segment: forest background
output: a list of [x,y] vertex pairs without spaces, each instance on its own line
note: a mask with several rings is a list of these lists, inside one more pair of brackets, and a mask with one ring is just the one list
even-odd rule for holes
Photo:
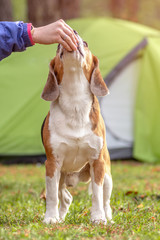
[[57,20],[61,18],[65,20],[73,18],[81,17],[102,17],[104,16],[109,17],[118,18],[131,21],[140,23],[160,30],[160,0],[103,0],[53,0],[0,0],[0,21],[15,21],[20,20],[26,22],[31,22],[35,26],[39,26],[47,24]]

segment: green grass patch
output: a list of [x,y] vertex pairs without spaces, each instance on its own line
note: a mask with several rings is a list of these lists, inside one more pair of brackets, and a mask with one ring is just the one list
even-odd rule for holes
[[88,194],[88,186],[84,184],[80,184],[74,189],[69,189],[73,197],[73,202],[67,215],[64,223],[52,225],[46,225],[42,223],[45,210],[45,204],[44,200],[40,198],[41,193],[45,186],[45,170],[44,166],[30,165],[22,165],[6,166],[0,165],[0,239],[30,239],[34,240],[45,239],[68,239],[95,239],[99,240],[104,239],[160,239],[160,165],[152,165],[133,162],[112,162],[112,172],[114,185],[111,202],[114,224],[109,223],[105,226],[102,225],[94,226],[90,223],[90,216],[91,198]]

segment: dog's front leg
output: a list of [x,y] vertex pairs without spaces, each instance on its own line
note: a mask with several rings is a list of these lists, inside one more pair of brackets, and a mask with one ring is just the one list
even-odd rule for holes
[[91,217],[91,222],[97,224],[101,223],[106,224],[107,222],[105,215],[103,204],[103,185],[105,172],[104,163],[99,160],[93,160],[90,164],[90,170],[92,186],[92,198]]
[[46,211],[45,215],[44,222],[48,224],[50,223],[53,224],[59,221],[58,201],[58,192],[59,186],[60,172],[60,168],[55,168],[54,164],[55,163],[47,160],[45,166],[46,164]]

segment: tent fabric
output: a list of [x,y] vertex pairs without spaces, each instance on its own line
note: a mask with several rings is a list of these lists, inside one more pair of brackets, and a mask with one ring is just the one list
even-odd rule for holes
[[151,162],[160,162],[160,149],[159,145],[160,135],[160,109],[159,111],[160,103],[160,38],[149,38],[149,43],[147,48],[144,54],[142,64],[141,73],[139,77],[138,89],[135,109],[135,140],[134,151],[133,153],[135,157],[144,161]]
[[136,91],[138,82],[138,78],[141,67],[141,57],[137,58],[133,58],[121,72],[118,70],[118,74],[112,81],[109,81],[110,85],[109,86],[110,94],[102,98],[100,102],[101,106],[101,110],[106,126],[106,133],[107,145],[110,153],[111,159],[123,158],[132,158],[133,155],[132,152],[134,141],[134,110],[136,95]]
[[13,155],[40,154],[44,152],[43,147],[41,143],[41,125],[49,109],[49,103],[43,101],[40,97],[43,87],[47,78],[49,61],[51,58],[51,52],[49,54],[49,49],[37,46],[31,51],[29,48],[26,52],[13,54],[8,58],[3,60],[0,64],[0,100],[1,106],[0,129],[0,155]]
[[148,42],[146,38],[144,38],[139,44],[128,53],[127,54],[113,69],[105,78],[104,80],[108,87],[109,86],[114,82],[114,80],[119,73],[131,62],[135,59],[133,58],[137,58],[140,51],[144,49],[147,46]]
[[[135,112],[134,143],[133,156],[139,159],[147,161],[160,161],[160,149],[158,145],[158,138],[160,135],[158,104],[160,99],[159,88],[160,81],[159,80],[160,42],[159,38],[160,34],[159,31],[141,25],[120,20],[103,18],[94,18],[90,19],[76,19],[68,21],[69,25],[78,32],[81,37],[88,43],[92,53],[98,57],[100,61],[100,69],[104,79],[122,59],[138,44],[146,37],[148,41],[148,45],[145,49],[142,59],[142,67],[140,71],[136,101]],[[40,96],[47,78],[49,61],[55,56],[56,49],[56,45],[43,46],[37,45],[22,53],[14,53],[9,57],[0,63],[0,100],[1,106],[0,129],[0,155],[32,155],[43,154],[44,150],[41,141],[40,130],[44,119],[49,109],[49,104],[41,99]]]

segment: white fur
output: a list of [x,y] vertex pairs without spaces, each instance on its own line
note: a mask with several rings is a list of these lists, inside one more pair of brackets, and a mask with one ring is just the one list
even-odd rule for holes
[[103,191],[103,200],[105,215],[108,220],[111,221],[112,217],[112,211],[110,205],[110,199],[112,191],[113,186],[112,179],[108,174],[105,174],[104,180]]
[[[60,208],[58,213],[58,189],[59,185],[60,171],[65,174],[79,171],[88,161],[93,161],[98,158],[100,152],[103,146],[103,138],[93,134],[91,121],[89,116],[93,99],[90,89],[89,83],[85,76],[82,68],[85,63],[85,59],[80,55],[78,51],[74,51],[73,53],[67,53],[63,48],[63,64],[64,72],[62,81],[59,87],[60,89],[60,93],[59,97],[56,101],[51,103],[50,109],[49,128],[51,134],[50,143],[53,150],[53,154],[56,160],[57,168],[56,172],[54,174],[53,178],[46,177],[46,185],[47,189],[46,200],[46,213],[44,222],[49,223],[56,223],[60,218],[64,219],[72,200],[70,193],[63,187],[59,189]],[[94,173],[91,166],[92,191],[93,191],[92,201],[91,218],[92,222],[98,223],[101,222],[106,223],[106,220],[104,208],[105,207],[107,213],[106,216],[110,218],[110,215],[108,206],[110,194],[107,195],[102,186],[97,185],[94,180]],[[103,205],[103,190],[105,193],[105,205]],[[105,185],[110,186],[106,176]],[[85,53],[83,49],[81,49],[84,55]],[[79,41],[82,45],[82,40]]]
[[90,93],[88,80],[86,78],[81,67],[80,63],[78,61],[76,68],[76,72],[72,70],[73,66],[73,61],[71,65],[71,58],[70,61],[64,61],[64,74],[60,88],[60,95],[57,101],[51,103],[50,110],[49,129],[51,133],[51,138],[50,140],[53,151],[53,153],[57,160],[57,163],[62,164],[62,171],[67,172],[79,171],[88,161],[90,159],[97,159],[102,148],[103,144],[103,138],[98,136],[93,133],[92,128],[91,122],[89,116],[91,108],[92,102],[92,94]]
[[94,177],[94,171],[92,165],[93,165],[91,162],[91,170],[90,170],[92,186],[92,199],[91,216],[91,222],[96,223],[101,223],[106,224],[107,222],[105,215],[103,204],[103,184],[101,185],[97,185],[95,182]]
[[59,200],[60,198],[60,205],[59,212],[59,216],[61,220],[64,220],[69,208],[72,201],[72,197],[68,190],[64,188],[60,189]]
[[58,191],[60,175],[60,171],[57,169],[55,172],[53,177],[51,178],[48,176],[46,176],[46,210],[44,222],[48,224],[51,223],[51,224],[55,223],[59,221],[58,201]]

